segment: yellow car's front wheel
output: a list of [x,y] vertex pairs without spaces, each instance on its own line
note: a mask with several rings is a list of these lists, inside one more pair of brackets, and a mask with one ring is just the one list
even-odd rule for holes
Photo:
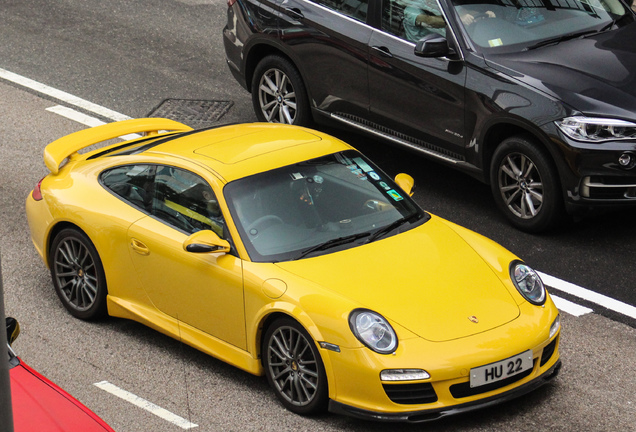
[[290,318],[280,318],[273,322],[269,327],[263,340],[263,362],[267,379],[284,406],[293,412],[304,415],[316,414],[325,411],[328,401],[328,387],[326,373],[315,342],[302,326]]

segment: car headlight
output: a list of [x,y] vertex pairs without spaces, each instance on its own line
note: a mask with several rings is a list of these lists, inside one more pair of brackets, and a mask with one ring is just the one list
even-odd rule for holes
[[510,266],[510,275],[514,284],[523,297],[532,304],[539,305],[543,305],[546,300],[546,291],[543,283],[536,271],[519,261],[513,261]]
[[357,339],[370,349],[381,354],[389,354],[395,351],[398,344],[397,337],[395,332],[386,319],[377,313],[366,309],[357,309],[352,311],[349,317],[349,321],[350,327]]
[[575,140],[590,142],[600,142],[612,140],[632,139],[636,139],[636,124],[631,122],[617,119],[601,118],[593,118],[581,116],[572,116],[555,122],[561,131],[569,137]]

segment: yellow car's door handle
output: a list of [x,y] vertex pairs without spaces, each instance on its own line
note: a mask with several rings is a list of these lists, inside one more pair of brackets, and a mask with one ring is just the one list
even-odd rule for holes
[[150,251],[148,247],[142,242],[138,240],[133,238],[132,240],[131,238],[131,246],[134,251],[142,255],[149,255]]

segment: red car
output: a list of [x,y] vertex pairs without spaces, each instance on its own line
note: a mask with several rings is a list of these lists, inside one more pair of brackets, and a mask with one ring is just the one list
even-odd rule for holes
[[[15,432],[114,432],[102,419],[68,393],[27,365],[8,346],[9,369],[14,427]],[[12,318],[7,318],[7,339],[10,345],[19,334],[19,326],[16,320]]]

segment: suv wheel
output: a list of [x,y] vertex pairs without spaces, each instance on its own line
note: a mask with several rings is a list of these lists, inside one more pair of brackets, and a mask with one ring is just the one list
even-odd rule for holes
[[514,226],[524,231],[531,232],[542,232],[554,227],[561,219],[563,212],[563,203],[560,191],[558,176],[548,155],[532,140],[522,136],[513,136],[503,141],[496,150],[493,156],[490,175],[492,193],[497,204]]
[[252,99],[256,115],[260,121],[308,126],[311,121],[311,115],[308,97],[300,74],[291,62],[284,58],[276,55],[271,55],[264,58],[257,66],[252,81]]

